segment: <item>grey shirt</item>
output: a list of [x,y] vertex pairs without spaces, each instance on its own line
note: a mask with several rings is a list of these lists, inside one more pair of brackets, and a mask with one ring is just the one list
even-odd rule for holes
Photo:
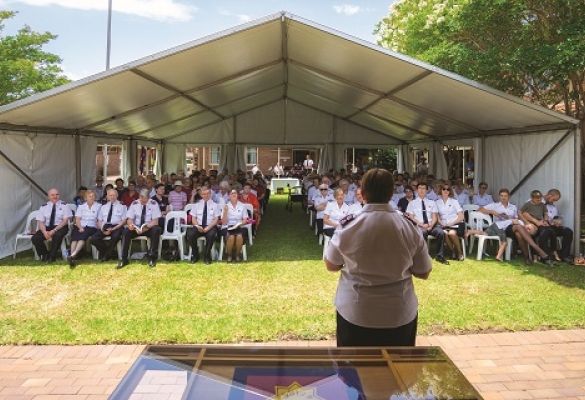
[[404,325],[410,322],[416,317],[418,310],[418,302],[414,289],[412,274],[424,274],[431,271],[432,266],[425,241],[417,228],[403,216],[394,210],[387,204],[366,204],[360,215],[336,232],[327,247],[325,258],[335,265],[343,265],[335,299],[336,308],[343,318],[358,326],[373,328],[392,328]]

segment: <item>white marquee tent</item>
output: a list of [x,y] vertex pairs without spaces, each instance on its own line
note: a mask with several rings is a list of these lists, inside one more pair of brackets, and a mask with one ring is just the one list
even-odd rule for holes
[[513,200],[521,204],[533,188],[545,190],[554,184],[564,195],[559,205],[567,222],[578,229],[580,193],[580,136],[578,121],[405,56],[287,13],[282,12],[186,44],[4,106],[0,108],[0,180],[3,184],[0,207],[0,258],[12,254],[15,234],[23,229],[27,214],[44,200],[42,190],[57,186],[68,199],[80,184],[91,185],[96,175],[95,157],[97,143],[124,143],[125,176],[132,175],[137,145],[149,145],[158,148],[158,172],[184,169],[186,145],[221,145],[221,167],[243,168],[245,145],[306,146],[321,148],[321,169],[342,167],[344,148],[394,146],[399,148],[399,169],[411,166],[409,146],[422,145],[429,149],[431,167],[439,176],[444,169],[444,158],[436,156],[444,144],[473,145],[477,180],[486,180],[495,189],[502,187],[515,188]]

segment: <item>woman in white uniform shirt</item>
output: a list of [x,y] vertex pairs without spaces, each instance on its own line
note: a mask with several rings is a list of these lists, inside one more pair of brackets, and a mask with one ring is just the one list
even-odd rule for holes
[[349,206],[348,213],[355,216],[359,215],[362,211],[364,206],[364,202],[361,188],[357,188],[355,191],[355,197],[356,201],[351,205]]
[[445,233],[445,242],[450,249],[454,252],[454,258],[460,261],[464,261],[463,251],[462,251],[460,238],[464,237],[465,231],[464,214],[462,208],[458,202],[453,196],[451,189],[447,183],[440,186],[440,198],[435,202],[438,210],[439,223],[442,227]]
[[239,227],[231,229],[239,224],[242,225],[246,223],[248,217],[244,204],[238,201],[238,191],[234,189],[230,191],[229,200],[224,206],[222,219],[225,229],[227,257],[227,262],[232,262],[232,255],[235,248],[235,261],[240,263],[241,259],[240,256],[243,244],[243,229]]
[[340,220],[344,217],[349,214],[349,206],[345,202],[345,196],[344,192],[341,188],[335,189],[334,195],[335,201],[329,202],[326,207],[324,211],[323,220],[323,234],[332,237],[335,230],[340,227]]
[[335,234],[326,250],[324,261],[328,270],[334,272],[341,271],[335,302],[337,313],[337,346],[414,346],[416,339],[418,308],[412,277],[427,279],[432,267],[426,243],[416,226],[388,205],[393,189],[393,176],[385,169],[371,169],[365,175],[362,182],[362,194],[366,203],[361,214],[347,223]]
[[101,205],[96,202],[96,196],[94,191],[87,191],[85,195],[85,203],[81,204],[76,211],[75,222],[71,236],[71,242],[70,253],[67,259],[70,267],[74,269],[76,260],[85,243],[91,236],[97,232],[97,221]]

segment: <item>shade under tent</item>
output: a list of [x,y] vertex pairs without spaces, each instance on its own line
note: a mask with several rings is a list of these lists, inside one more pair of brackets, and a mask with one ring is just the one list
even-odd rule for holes
[[124,176],[136,174],[132,161],[140,144],[157,148],[159,172],[185,169],[185,145],[221,146],[220,164],[232,170],[244,164],[245,146],[304,147],[319,148],[324,168],[342,168],[346,148],[397,146],[401,170],[411,164],[410,150],[413,145],[429,149],[431,165],[437,170],[445,169],[437,155],[444,145],[462,145],[474,147],[476,180],[487,180],[493,188],[516,188],[512,201],[523,204],[532,189],[558,188],[563,194],[559,206],[567,224],[578,231],[580,195],[580,135],[578,121],[478,83],[288,13],[282,12],[203,38],[1,107],[0,112],[0,178],[3,183],[0,206],[0,258],[12,254],[15,235],[23,229],[27,214],[44,200],[40,189],[57,187],[69,198],[80,184],[90,185],[95,178],[95,154],[97,143],[123,143]]

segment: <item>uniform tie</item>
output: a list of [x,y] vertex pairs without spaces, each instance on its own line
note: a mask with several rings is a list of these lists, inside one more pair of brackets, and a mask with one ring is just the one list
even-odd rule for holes
[[207,215],[208,211],[207,204],[207,200],[206,202],[205,200],[204,205],[202,220],[202,226],[205,227],[207,226]]
[[423,222],[424,224],[428,224],[429,223],[427,215],[426,208],[425,204],[424,199],[421,199],[422,205]]
[[55,226],[56,212],[56,203],[53,203],[52,210],[51,212],[49,226],[51,227]]
[[145,222],[146,216],[146,205],[143,205],[142,208],[140,224],[141,227]]
[[111,206],[108,213],[107,220],[107,224],[110,224],[111,222],[112,217],[113,213],[113,208],[114,204],[112,203],[111,202]]

